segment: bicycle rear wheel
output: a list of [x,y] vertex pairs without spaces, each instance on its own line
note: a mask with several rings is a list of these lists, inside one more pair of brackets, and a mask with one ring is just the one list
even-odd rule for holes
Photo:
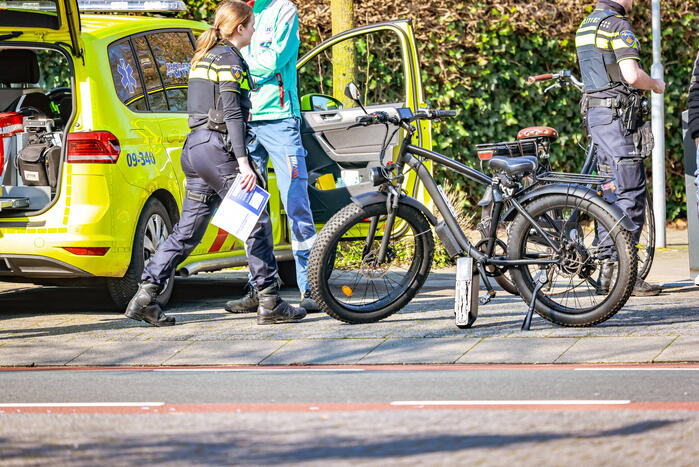
[[[428,221],[420,211],[406,205],[399,205],[395,222],[390,232],[386,232],[387,209],[385,203],[362,208],[354,204],[348,205],[333,216],[319,233],[309,257],[308,276],[313,297],[321,309],[334,318],[352,324],[375,322],[387,317],[404,307],[415,295],[425,282],[432,264],[434,249],[434,241]],[[380,263],[376,259],[384,235],[392,236],[384,262]],[[376,224],[375,235],[370,235],[371,227]]]
[[[637,271],[637,256],[629,233],[620,226],[618,221],[602,207],[584,199],[561,194],[542,197],[527,205],[526,210],[536,224],[555,245],[556,249],[552,248],[531,222],[521,214],[516,217],[511,228],[508,249],[510,259],[556,259],[555,264],[545,266],[539,265],[519,266],[510,270],[512,279],[525,302],[530,303],[536,284],[535,277],[539,271],[546,275],[547,283],[537,296],[535,309],[540,316],[554,323],[566,326],[588,326],[602,322],[614,315],[627,301],[635,283]],[[608,290],[603,290],[598,286],[604,253],[597,246],[595,226],[598,222],[606,228],[618,257]]]

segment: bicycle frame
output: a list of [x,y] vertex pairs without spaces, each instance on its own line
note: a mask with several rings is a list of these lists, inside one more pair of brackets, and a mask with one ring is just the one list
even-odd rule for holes
[[[467,254],[476,260],[479,270],[487,265],[506,266],[531,265],[545,265],[558,263],[558,259],[528,259],[512,260],[505,257],[493,257],[497,229],[505,198],[496,180],[466,165],[438,153],[407,143],[411,140],[407,136],[401,145],[395,169],[398,175],[395,179],[400,187],[404,174],[404,169],[406,165],[415,172],[440,212],[449,231],[460,247],[459,255]],[[432,176],[419,158],[427,159],[451,169],[471,180],[483,185],[492,185],[495,202],[494,214],[488,244],[485,252],[481,251],[474,246],[460,227],[457,221]],[[537,231],[557,254],[560,249],[531,217],[522,206],[514,197],[510,197],[513,207],[529,220]],[[379,263],[383,262],[391,235],[384,235],[377,259]],[[389,233],[395,220],[396,213],[395,209],[388,213],[386,222],[385,231]],[[372,222],[368,238],[374,240],[377,223]],[[391,182],[385,182],[389,185],[395,189]]]

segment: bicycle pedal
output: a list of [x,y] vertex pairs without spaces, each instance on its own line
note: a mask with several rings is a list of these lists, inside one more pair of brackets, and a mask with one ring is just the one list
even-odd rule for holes
[[482,305],[485,305],[489,303],[492,299],[496,297],[496,292],[493,290],[489,291],[487,291],[486,294],[479,299],[479,303]]

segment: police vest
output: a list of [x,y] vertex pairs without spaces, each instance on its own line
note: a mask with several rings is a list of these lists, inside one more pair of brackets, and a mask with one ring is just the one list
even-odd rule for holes
[[189,124],[190,128],[198,127],[205,122],[210,109],[221,110],[220,96],[222,92],[228,91],[240,93],[240,105],[244,113],[244,120],[248,119],[249,109],[251,108],[250,91],[253,86],[247,65],[236,49],[226,45],[217,45],[208,53],[190,70],[188,86],[187,109],[190,115]]
[[576,48],[585,93],[604,91],[626,83],[623,77],[614,52],[611,48],[598,48],[597,43],[597,33],[602,21],[619,14],[610,10],[596,10],[584,20],[576,33]]

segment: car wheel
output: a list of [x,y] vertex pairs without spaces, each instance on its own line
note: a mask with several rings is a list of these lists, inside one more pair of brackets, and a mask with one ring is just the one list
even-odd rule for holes
[[[107,287],[116,308],[123,311],[137,290],[144,267],[148,263],[155,252],[165,241],[173,229],[171,218],[166,208],[159,200],[152,198],[146,203],[139,219],[134,239],[131,262],[123,278],[107,278]],[[174,287],[174,271],[166,282],[157,300],[162,305],[166,305],[171,298]]]

